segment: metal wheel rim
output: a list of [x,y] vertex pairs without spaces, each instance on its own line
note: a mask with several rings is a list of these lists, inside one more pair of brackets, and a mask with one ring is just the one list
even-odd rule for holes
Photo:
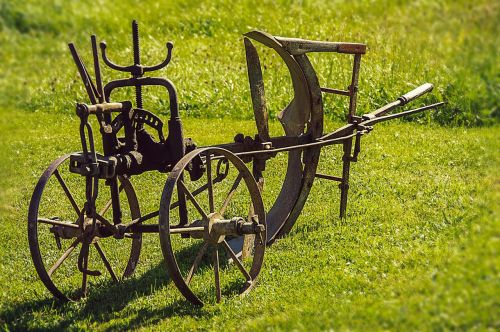
[[[259,189],[251,173],[245,165],[242,160],[229,151],[221,148],[205,148],[192,151],[183,157],[175,166],[169,176],[164,187],[160,204],[159,217],[159,230],[160,242],[164,258],[170,277],[176,286],[186,299],[194,304],[203,305],[201,300],[191,289],[185,281],[177,261],[172,245],[170,229],[170,206],[172,202],[172,195],[179,178],[187,164],[198,154],[214,152],[225,157],[241,172],[245,172],[244,180],[251,195],[254,206],[255,212],[259,217],[259,223],[266,225],[266,216],[262,200]],[[254,287],[262,266],[265,249],[265,240],[260,247],[256,245],[250,272],[252,279],[252,283],[244,285],[240,291],[240,295],[245,295]],[[266,231],[264,231],[263,237],[266,238]]]
[[[71,298],[62,293],[52,280],[48,273],[43,260],[38,239],[38,217],[39,208],[45,187],[51,177],[61,164],[69,158],[70,154],[66,154],[52,162],[42,175],[39,180],[34,190],[30,203],[28,217],[28,238],[31,256],[37,273],[47,289],[58,299],[62,301],[77,301],[81,296],[75,298]],[[142,243],[142,235],[138,235],[136,238],[132,239],[130,254],[126,267],[122,275],[123,278],[128,277],[133,274],[137,265],[139,259]],[[140,213],[139,204],[133,187],[129,180],[121,177],[119,178],[124,188],[127,198],[131,213],[134,218],[140,218]]]

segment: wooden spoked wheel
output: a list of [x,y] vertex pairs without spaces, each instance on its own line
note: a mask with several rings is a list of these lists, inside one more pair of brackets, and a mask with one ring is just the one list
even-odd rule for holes
[[[159,215],[159,228],[161,247],[170,277],[181,292],[190,302],[201,305],[205,299],[215,298],[219,303],[222,295],[233,293],[246,294],[254,287],[263,262],[266,239],[266,216],[259,189],[251,173],[242,161],[232,153],[220,148],[205,148],[192,151],[178,162],[167,179],[162,196]],[[194,159],[201,159],[207,173],[196,181],[191,181],[188,172]],[[234,249],[235,243],[240,245],[245,241],[249,248],[249,257],[243,257]],[[178,223],[184,213],[177,200],[186,197],[187,224]]]
[[[71,301],[86,296],[89,284],[97,286],[105,285],[109,281],[117,281],[121,278],[130,276],[136,268],[141,250],[142,238],[141,234],[124,234],[123,238],[115,238],[109,229],[98,219],[92,228],[93,219],[86,216],[83,209],[85,200],[85,177],[69,172],[69,155],[65,155],[52,163],[38,181],[31,199],[28,218],[28,237],[31,254],[37,273],[48,290],[57,298],[64,301]],[[140,217],[139,204],[130,180],[119,177],[119,186],[122,220],[129,221]],[[96,212],[103,218],[112,223],[113,207],[111,203],[109,187],[100,179],[98,199],[96,201]]]

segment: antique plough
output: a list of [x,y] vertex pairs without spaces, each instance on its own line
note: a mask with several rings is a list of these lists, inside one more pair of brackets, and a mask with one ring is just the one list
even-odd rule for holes
[[[316,177],[340,182],[340,217],[345,217],[349,184],[350,163],[357,161],[362,136],[370,132],[374,124],[439,107],[442,102],[394,114],[386,114],[432,90],[432,85],[427,83],[374,111],[361,116],[356,115],[356,103],[360,62],[366,48],[365,44],[325,42],[276,37],[260,31],[245,33],[244,43],[253,108],[258,133],[253,137],[236,134],[234,142],[198,148],[191,139],[184,138],[179,112],[176,89],[169,79],[144,75],[168,66],[174,45],[168,42],[166,59],[158,65],[146,66],[141,64],[138,25],[133,21],[133,65],[121,67],[108,59],[105,42],[100,44],[101,57],[95,36],[91,37],[94,64],[95,84],[72,43],[69,47],[91,103],[77,103],[76,113],[80,119],[80,137],[83,151],[65,155],[54,161],[42,175],[34,191],[29,207],[28,230],[31,255],[37,271],[44,284],[57,299],[74,300],[86,295],[89,283],[106,285],[107,274],[115,281],[132,275],[138,265],[144,233],[158,233],[163,256],[170,277],[181,292],[190,301],[197,304],[214,293],[219,302],[223,293],[246,293],[253,288],[263,263],[265,247],[289,232],[300,214]],[[289,69],[294,93],[293,99],[278,116],[285,135],[270,137],[263,79],[259,57],[252,39],[276,51]],[[353,55],[352,79],[347,90],[320,87],[316,73],[307,56],[310,52],[332,52]],[[131,178],[152,170],[169,173],[159,203],[141,202],[151,210],[144,214],[140,209],[138,196],[131,183]],[[323,133],[323,92],[349,97],[349,108],[346,125],[330,133]],[[163,123],[159,117],[143,108],[143,89],[147,86],[159,86],[167,89],[169,104],[168,135],[164,136]],[[321,147],[341,144],[343,151],[341,176],[335,176],[317,173]],[[272,191],[269,205],[265,208],[261,195],[266,164],[276,156],[282,183],[277,192]],[[131,77],[103,83],[99,57],[110,69],[130,73]],[[135,104],[130,101],[114,102],[112,96],[113,92],[129,88],[135,89]],[[95,115],[100,129],[103,155],[98,153],[89,117]],[[145,176],[139,192],[155,193],[156,179]],[[221,279],[221,271],[228,272]]]

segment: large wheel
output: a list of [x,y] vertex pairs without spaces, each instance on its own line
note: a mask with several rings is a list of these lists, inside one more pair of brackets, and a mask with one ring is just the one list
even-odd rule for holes
[[[192,303],[203,304],[203,299],[214,298],[209,294],[214,294],[217,301],[221,300],[222,294],[237,293],[244,295],[254,287],[263,262],[266,240],[266,216],[259,189],[251,173],[241,160],[229,151],[219,148],[206,148],[192,151],[179,161],[168,177],[163,191],[159,213],[160,241],[163,254],[170,276],[181,293]],[[188,171],[192,165],[192,161],[200,157],[206,169],[206,175],[195,181],[190,181]],[[248,257],[243,257],[232,248],[231,241],[242,242],[245,236],[249,244]],[[181,207],[177,202],[179,192],[187,198],[187,224],[178,223],[183,214]]]
[[[92,228],[92,218],[88,218],[82,211],[85,200],[85,177],[69,172],[69,154],[54,161],[43,174],[37,184],[31,199],[28,218],[28,237],[31,254],[37,273],[49,291],[57,298],[64,301],[76,300],[86,295],[88,284],[104,285],[111,280],[116,281],[133,273],[137,265],[141,248],[142,238],[141,234],[127,234],[121,239],[117,239],[99,220]],[[130,180],[119,177],[119,186],[122,217],[122,221],[130,221],[140,217],[139,204]],[[99,195],[96,201],[96,211],[107,220],[112,220],[113,209],[110,197],[110,190],[101,179],[99,185]],[[91,235],[89,230],[93,230]]]

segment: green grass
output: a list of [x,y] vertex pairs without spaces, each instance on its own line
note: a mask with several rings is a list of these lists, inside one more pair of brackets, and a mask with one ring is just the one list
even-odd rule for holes
[[[91,296],[82,302],[62,305],[55,303],[36,275],[29,255],[26,231],[27,208],[34,185],[49,161],[66,152],[78,149],[78,140],[69,135],[77,129],[77,119],[58,114],[28,113],[3,110],[0,125],[10,132],[3,140],[11,149],[2,151],[2,188],[0,221],[1,263],[0,321],[5,329],[105,329],[120,330],[128,328],[177,329],[296,329],[413,330],[478,329],[498,329],[499,291],[498,259],[499,183],[498,127],[483,129],[452,129],[401,123],[380,126],[363,140],[363,150],[358,163],[354,165],[348,217],[344,222],[337,218],[339,198],[336,184],[318,180],[292,233],[268,249],[258,286],[247,298],[227,297],[221,305],[211,301],[202,308],[194,307],[183,298],[166,276],[157,235],[148,235],[136,276],[117,285],[102,284],[91,290]],[[185,119],[186,134],[197,137],[201,144],[228,142],[235,131],[249,133],[254,131],[252,121]],[[144,211],[151,211],[158,203],[165,175],[147,174],[133,178]],[[321,169],[334,174],[340,172],[340,151],[332,148],[324,152]],[[267,201],[275,188],[270,184],[281,176],[278,168],[269,168],[265,173],[269,184],[263,198]],[[212,285],[210,272],[205,272],[201,277],[208,287]]]
[[[0,217],[0,330],[56,329],[83,330],[329,330],[498,330],[500,326],[499,224],[500,176],[498,89],[498,4],[493,1],[358,1],[267,1],[257,5],[251,2],[152,1],[139,3],[123,2],[112,8],[92,3],[47,1],[42,5],[35,1],[0,2]],[[29,253],[26,222],[29,202],[36,182],[49,163],[63,154],[81,149],[77,135],[78,119],[74,114],[74,101],[87,101],[65,42],[74,41],[90,67],[89,33],[107,41],[111,59],[124,64],[130,62],[130,21],[136,17],[142,26],[143,63],[157,63],[163,56],[164,41],[171,40],[175,43],[173,62],[160,73],[176,83],[185,133],[201,145],[230,142],[238,131],[251,136],[254,132],[241,34],[255,27],[279,35],[328,40],[366,42],[370,50],[362,62],[358,113],[366,113],[426,81],[436,84],[434,92],[414,105],[441,100],[449,101],[441,110],[410,119],[413,123],[395,121],[377,126],[373,133],[363,138],[359,162],[353,165],[347,219],[338,220],[339,191],[337,184],[318,179],[291,234],[268,247],[258,285],[245,299],[229,295],[218,305],[213,299],[200,309],[185,301],[167,276],[157,235],[147,235],[135,276],[115,285],[96,279],[86,300],[62,305],[54,301],[37,276]],[[264,71],[273,134],[277,134],[280,126],[273,118],[290,100],[291,87],[286,69],[273,53],[259,47],[263,55]],[[311,56],[323,86],[344,88],[349,82],[350,57],[321,54]],[[157,209],[166,174],[148,173],[133,178],[143,213]],[[263,197],[267,207],[280,188],[282,157],[269,163]],[[326,96],[326,132],[341,126],[346,108],[345,100]],[[341,151],[337,146],[323,150],[320,166],[321,173],[340,175]],[[166,119],[167,98],[160,89],[146,91],[146,107]],[[207,268],[196,279],[202,290],[212,291],[213,277]],[[230,289],[235,269],[224,270],[223,280]],[[122,77],[106,70],[105,79]],[[53,208],[58,210],[61,202],[53,201]],[[70,209],[61,206],[61,214]]]
[[[112,7],[88,1],[71,2],[45,1],[41,6],[38,1],[29,0],[20,2],[0,2],[0,59],[0,84],[1,104],[33,111],[40,110],[68,112],[75,101],[83,99],[85,95],[65,43],[73,40],[90,68],[90,34],[95,33],[99,40],[107,40],[110,58],[121,64],[132,63],[130,21],[139,19],[142,33],[142,59],[145,64],[158,63],[165,55],[164,43],[171,39],[175,44],[172,62],[160,75],[167,76],[177,85],[182,114],[200,117],[229,117],[250,119],[252,113],[246,112],[250,102],[241,34],[256,28],[276,35],[325,40],[364,42],[368,44],[368,54],[363,57],[360,80],[360,110],[366,112],[397,98],[400,94],[428,81],[436,85],[435,93],[426,101],[447,100],[449,104],[439,111],[417,119],[422,122],[433,120],[443,124],[481,125],[499,121],[499,74],[498,48],[500,32],[498,28],[499,7],[496,1],[374,1],[267,1],[255,4],[251,1],[230,2],[225,0],[205,2],[195,1],[142,1],[140,5],[126,0]],[[265,69],[266,88],[272,116],[290,101],[291,85],[285,68],[273,53],[262,50]],[[317,54],[311,57],[322,85],[344,89],[349,83],[349,56]],[[327,114],[337,119],[342,118],[347,108],[343,98],[326,98]],[[168,100],[161,90],[152,90],[145,102],[150,109],[163,110]],[[107,70],[104,74],[105,81],[120,76]]]

